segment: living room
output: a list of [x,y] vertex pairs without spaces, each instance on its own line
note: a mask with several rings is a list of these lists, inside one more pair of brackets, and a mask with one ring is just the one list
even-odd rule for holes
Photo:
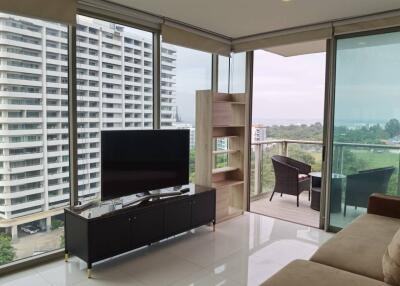
[[[400,3],[396,0],[307,1],[303,0],[235,1],[49,0],[13,0],[0,3],[0,151],[0,285],[285,285],[400,285],[400,144],[399,91]],[[269,121],[264,128],[257,118],[272,118],[284,110],[290,119],[317,105],[309,98],[318,93],[319,122]],[[318,54],[321,69],[316,74],[312,64],[301,60]],[[273,215],[282,209],[277,204],[288,206],[290,218]],[[302,209],[313,215],[312,223],[302,223]],[[256,192],[261,211],[254,211],[253,197]],[[263,69],[261,53],[270,55]],[[293,140],[291,134],[299,134],[302,140]],[[308,145],[303,149],[293,148],[297,144]],[[308,111],[305,118],[314,118]]]

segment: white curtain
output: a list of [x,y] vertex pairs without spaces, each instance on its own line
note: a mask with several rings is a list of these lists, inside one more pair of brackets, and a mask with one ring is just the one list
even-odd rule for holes
[[162,24],[161,31],[163,43],[164,42],[198,50],[222,55],[229,56],[231,51],[231,44],[229,40],[221,39],[215,36],[209,35],[202,33],[181,28],[171,25],[166,24]]

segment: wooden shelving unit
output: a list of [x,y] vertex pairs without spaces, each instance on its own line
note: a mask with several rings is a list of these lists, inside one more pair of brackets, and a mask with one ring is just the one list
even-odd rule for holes
[[[234,94],[218,93],[210,91],[197,91],[196,100],[196,183],[202,185],[216,187],[216,219],[218,223],[234,217],[243,213],[246,208],[246,196],[247,192],[246,185],[247,173],[246,163],[247,137],[246,129],[247,99],[246,94]],[[225,164],[219,166],[215,163],[218,156],[224,156]],[[217,140],[223,139],[226,144],[224,149],[217,148]]]

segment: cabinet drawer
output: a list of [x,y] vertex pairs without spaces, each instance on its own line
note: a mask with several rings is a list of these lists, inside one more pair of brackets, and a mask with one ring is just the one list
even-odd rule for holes
[[131,232],[132,239],[132,243],[134,248],[142,246],[162,239],[164,231],[164,206],[157,206],[149,209],[134,213],[132,217],[132,234]]
[[172,202],[166,206],[165,211],[165,232],[166,236],[170,236],[182,232],[189,230],[191,227],[191,215],[192,199],[182,199],[184,200],[179,200],[175,202]]
[[132,226],[130,222],[130,214],[124,214],[98,220],[89,223],[89,252],[90,260],[95,261],[114,256],[122,253],[131,250],[132,246],[130,237],[132,232]]
[[192,206],[192,227],[196,227],[210,222],[214,219],[215,215],[215,192],[209,192],[200,194],[193,197]]

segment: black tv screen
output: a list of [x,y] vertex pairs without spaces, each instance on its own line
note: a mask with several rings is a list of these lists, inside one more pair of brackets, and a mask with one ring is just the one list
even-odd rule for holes
[[146,191],[188,184],[189,182],[189,130],[127,130],[123,131],[101,131],[101,200],[108,200]]

